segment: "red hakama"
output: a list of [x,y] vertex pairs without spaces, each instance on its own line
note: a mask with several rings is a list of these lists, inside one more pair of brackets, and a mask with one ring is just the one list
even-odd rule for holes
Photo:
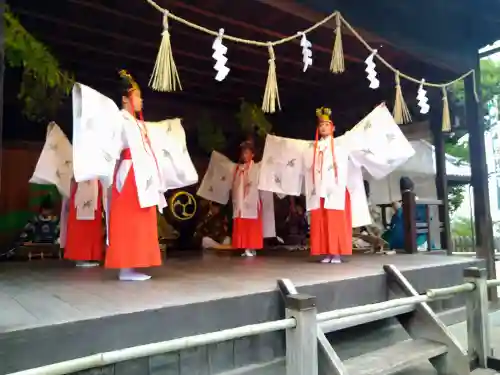
[[329,256],[352,255],[352,222],[350,196],[346,188],[345,206],[345,210],[324,209],[324,200],[322,197],[320,203],[320,208],[311,211],[310,237],[311,255],[315,256],[324,255]]
[[66,235],[66,242],[64,254],[64,258],[73,261],[101,261],[103,257],[104,239],[104,233],[102,219],[102,187],[98,181],[98,202],[97,209],[93,220],[81,220],[77,219],[77,209],[75,206],[75,197],[77,189],[77,183],[72,183],[69,204]]
[[[134,167],[132,164],[120,193],[114,183],[112,189],[109,220],[109,246],[106,255],[105,268],[142,268],[156,266],[160,266],[162,262],[158,239],[157,227],[156,206],[144,208],[140,207],[137,188],[135,179]],[[130,148],[122,151],[121,160],[131,160]],[[115,178],[119,169],[119,165],[115,171]]]
[[241,249],[258,250],[263,248],[263,226],[261,205],[259,203],[258,213],[258,217],[254,219],[250,218],[235,217],[233,220],[232,247],[235,249]]

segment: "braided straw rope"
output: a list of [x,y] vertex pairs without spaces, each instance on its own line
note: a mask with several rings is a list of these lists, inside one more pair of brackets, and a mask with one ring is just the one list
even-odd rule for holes
[[[304,33],[306,34],[311,32],[338,16],[347,29],[364,45],[367,50],[371,53],[373,49],[354,28],[345,19],[337,10],[320,21],[314,24],[300,33],[292,35],[270,42],[265,42],[241,38],[225,34],[223,38],[234,42],[268,48],[270,46],[275,46],[287,43],[299,37]],[[448,87],[462,80],[472,74],[474,85],[474,96],[478,102],[478,95],[476,89],[476,82],[475,71],[472,69],[451,81],[442,83],[434,83],[426,81],[422,84],[427,87],[439,88]],[[168,12],[168,17],[187,26],[216,37],[220,34],[218,32],[204,27],[189,21],[170,12]],[[421,83],[421,78],[415,78],[401,72],[379,55],[377,53],[376,56],[381,63],[396,74],[397,72],[400,77],[420,85]],[[144,0],[164,15],[167,11],[159,5],[153,0]]]

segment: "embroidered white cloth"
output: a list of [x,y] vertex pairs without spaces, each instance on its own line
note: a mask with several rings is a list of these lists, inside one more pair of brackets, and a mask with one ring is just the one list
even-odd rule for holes
[[65,197],[70,197],[70,190],[71,180],[73,176],[73,166],[72,147],[67,137],[56,123],[53,122],[48,125],[46,139],[41,153],[32,176],[29,181],[30,183],[39,184],[55,185],[60,193]]
[[185,131],[179,118],[175,118],[158,122],[146,122],[146,126],[150,135],[151,143],[154,151],[158,159],[158,163],[162,176],[163,190],[168,190],[181,188],[192,185],[198,182],[198,175],[187,148]]
[[303,161],[303,152],[311,146],[311,142],[302,140],[292,139],[271,135],[267,135],[261,165],[261,169],[259,181],[259,189],[265,191],[271,191],[280,195],[287,195],[300,196],[304,189],[303,184],[303,177],[304,170]]
[[233,181],[234,172],[237,165],[225,156],[225,155],[213,150],[208,167],[197,192],[197,195],[207,200],[215,202],[224,205],[228,203]]

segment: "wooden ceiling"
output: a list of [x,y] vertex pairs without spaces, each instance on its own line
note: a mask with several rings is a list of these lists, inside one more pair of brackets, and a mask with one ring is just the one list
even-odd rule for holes
[[[110,95],[116,86],[118,69],[129,69],[142,87],[146,87],[155,61],[161,37],[161,14],[143,0],[118,1],[114,0],[15,0],[10,5],[28,31],[48,46],[66,69],[74,73],[77,80]],[[364,60],[369,53],[353,36],[343,33],[343,43],[346,62],[346,73],[338,75],[330,74],[329,68],[334,38],[334,23],[320,28],[309,35],[313,48],[314,65],[303,74],[301,49],[298,41],[276,47],[278,83],[283,111],[292,115],[326,104],[332,106],[339,113],[360,105],[366,107],[383,100],[392,101],[394,94],[394,74],[381,66],[378,70],[381,86],[380,90],[369,90],[366,77]],[[264,48],[227,42],[230,74],[223,82],[215,82],[212,55],[213,37],[172,21],[170,27],[173,52],[184,91],[173,93],[161,93],[145,92],[147,103],[157,106],[164,106],[167,98],[202,102],[212,106],[237,106],[241,97],[260,104],[263,95],[268,69],[268,51]],[[226,34],[262,41],[275,40],[307,28],[320,19],[312,19],[318,16],[293,1],[251,0],[226,1],[222,0],[158,0],[158,4],[177,15],[214,30],[224,27]],[[403,72],[429,79],[436,78],[440,81],[447,77],[446,72],[416,60],[373,36],[363,33],[384,57]],[[417,88],[411,83],[407,101],[411,104]]]

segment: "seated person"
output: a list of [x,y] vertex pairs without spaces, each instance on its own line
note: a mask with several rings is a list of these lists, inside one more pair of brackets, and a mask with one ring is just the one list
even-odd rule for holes
[[[404,224],[402,205],[398,202],[394,202],[393,207],[395,212],[391,219],[390,225],[390,229],[384,233],[383,237],[389,244],[390,249],[404,249],[405,245],[405,236],[406,232]],[[408,177],[401,177],[400,182],[400,186],[401,194],[409,191],[414,192],[414,182]],[[417,203],[416,208],[415,219],[416,223],[426,223],[426,209],[425,205],[418,205]],[[427,236],[424,232],[416,235],[416,243],[418,248],[422,248],[425,244],[427,240]]]
[[39,213],[34,216],[25,226],[19,238],[18,245],[29,244],[54,244],[58,242],[60,232],[59,219],[54,213],[54,207],[50,195],[47,195],[43,200],[40,206]]
[[196,240],[200,243],[203,249],[231,249],[231,239],[228,235],[228,224],[227,219],[221,209],[220,205],[214,202],[210,202],[209,211],[197,226],[195,234]]
[[286,236],[284,241],[286,245],[294,245],[300,249],[304,249],[307,244],[307,237],[309,233],[309,227],[304,207],[300,202],[296,202],[292,207],[295,209],[291,209],[289,214],[285,220],[286,228]]
[[173,240],[178,238],[179,237],[179,233],[169,224],[163,214],[159,212],[157,212],[157,218],[158,236],[160,241],[165,240]]
[[364,185],[369,204],[369,210],[372,222],[370,225],[353,229],[353,245],[356,247],[369,247],[373,248],[367,253],[389,254],[393,254],[395,251],[385,251],[383,247],[387,244],[382,237],[384,231],[384,227],[381,215],[376,205],[371,204],[370,199],[370,187],[368,181],[364,180]]

